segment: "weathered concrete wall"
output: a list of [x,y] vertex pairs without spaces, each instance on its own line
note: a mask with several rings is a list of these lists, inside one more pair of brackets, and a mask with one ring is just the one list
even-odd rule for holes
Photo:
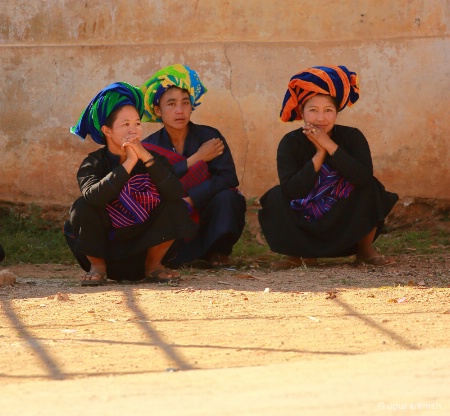
[[[278,115],[288,80],[298,70],[315,65],[345,65],[360,74],[361,97],[358,103],[340,114],[338,122],[361,128],[371,144],[376,175],[390,189],[404,196],[445,199],[450,197],[450,153],[448,116],[450,83],[449,34],[449,0],[341,0],[329,0],[282,2],[275,0],[158,0],[139,1],[2,0],[0,11],[0,167],[0,200],[68,205],[79,194],[75,178],[76,171],[84,156],[98,146],[89,140],[82,142],[68,131],[94,94],[109,83],[122,80],[138,85],[161,67],[179,62],[196,69],[209,90],[202,105],[194,112],[193,121],[218,127],[230,143],[236,162],[243,192],[248,198],[260,195],[277,182],[275,161],[277,145],[282,136],[300,124],[281,124]],[[145,125],[148,134],[160,125]]]

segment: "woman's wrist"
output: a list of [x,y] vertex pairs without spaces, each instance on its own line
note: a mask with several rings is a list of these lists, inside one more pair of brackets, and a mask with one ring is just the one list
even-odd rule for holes
[[128,159],[126,159],[122,164],[123,168],[127,171],[128,174],[130,174],[133,168],[138,160],[132,161],[134,160]]
[[198,157],[198,153],[195,153],[187,159],[187,168],[189,168],[202,159]]
[[150,167],[153,163],[155,159],[149,152],[148,157],[144,162],[143,161],[145,167]]
[[327,154],[327,151],[325,149],[321,149],[316,151],[316,156],[320,158],[325,158]]
[[320,169],[325,159],[326,153],[327,152],[323,152],[317,151],[317,153],[313,156],[312,161],[315,170],[317,173]]

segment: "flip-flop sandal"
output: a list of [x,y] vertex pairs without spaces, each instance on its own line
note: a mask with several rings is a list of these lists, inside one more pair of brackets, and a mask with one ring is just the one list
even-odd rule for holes
[[103,275],[99,273],[87,273],[81,281],[81,286],[98,286],[103,285],[107,283],[107,280],[106,275]]
[[232,266],[232,261],[231,263],[230,259],[228,255],[216,254],[218,253],[214,254],[208,259],[209,265],[212,269],[219,269],[226,268]]
[[298,261],[296,261],[288,259],[286,259],[277,261],[271,263],[271,267],[282,270],[286,270],[294,268],[307,266],[308,267],[314,267],[318,266],[318,262],[317,259],[301,259]]
[[[161,269],[157,269],[150,273],[150,275],[145,277],[141,282],[146,283],[174,283],[179,281],[180,277],[177,272],[174,271],[169,269],[163,268]],[[167,275],[172,275],[172,277],[163,277],[159,276],[163,273]],[[176,273],[176,276],[172,274]]]
[[358,263],[363,263],[377,267],[379,267],[394,264],[395,262],[396,261],[391,258],[387,258],[383,255],[376,255],[367,259],[360,259],[358,258],[356,259]]

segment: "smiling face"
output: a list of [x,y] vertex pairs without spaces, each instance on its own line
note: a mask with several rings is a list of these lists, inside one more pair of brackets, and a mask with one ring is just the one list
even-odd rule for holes
[[337,109],[335,103],[331,97],[332,96],[319,94],[306,101],[301,110],[302,116],[306,124],[309,123],[325,132],[325,133],[329,134],[334,126],[337,118]]
[[182,130],[186,128],[190,120],[190,117],[192,113],[192,107],[188,91],[175,87],[171,87],[163,94],[160,100],[159,105],[155,105],[154,108],[155,113],[161,118],[166,128],[173,129]]
[[142,128],[139,114],[135,107],[127,105],[120,108],[111,114],[107,125],[102,126],[102,131],[106,138],[107,144],[110,151],[115,154],[120,155],[126,154],[125,150],[122,147],[123,144],[131,139],[135,139],[142,140]]

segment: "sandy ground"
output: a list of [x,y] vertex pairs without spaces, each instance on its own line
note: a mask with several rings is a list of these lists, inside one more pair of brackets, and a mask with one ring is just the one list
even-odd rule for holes
[[263,366],[191,371],[168,372],[117,376],[103,376],[61,381],[32,382],[2,387],[1,414],[26,416],[55,415],[76,416],[105,415],[224,416],[239,415],[254,416],[341,415],[349,416],[398,414],[407,415],[448,415],[450,407],[448,381],[450,376],[449,349],[434,349],[430,350],[397,351],[333,357],[326,360],[313,360]]
[[[173,392],[168,391],[160,397],[173,396],[177,406],[158,414],[191,414],[175,398],[188,394],[186,388],[196,383],[212,385],[205,374],[214,374],[227,380],[223,390],[242,382],[241,396],[246,391],[260,393],[260,400],[269,398],[270,383],[261,378],[272,368],[271,383],[281,386],[297,376],[305,382],[313,378],[307,373],[299,373],[298,367],[305,366],[336,381],[335,390],[341,379],[332,374],[335,368],[346,368],[350,371],[364,363],[366,382],[378,373],[381,388],[388,385],[382,378],[384,373],[392,383],[392,370],[408,353],[410,374],[427,381],[427,385],[450,385],[449,333],[450,325],[450,254],[397,256],[395,264],[380,268],[354,264],[352,260],[321,263],[319,267],[276,271],[259,265],[257,259],[251,267],[223,270],[185,269],[179,286],[109,283],[104,287],[80,288],[78,280],[82,273],[78,266],[56,265],[13,265],[6,268],[17,277],[17,285],[0,287],[0,387],[10,393],[8,401],[0,398],[0,406],[13,405],[13,391],[48,392],[46,386],[74,394],[66,400],[75,400],[77,386],[94,386],[98,383],[119,386],[125,379],[130,387],[143,377],[170,390],[169,373],[184,374],[186,382],[175,383]],[[280,413],[258,413],[257,408],[243,407],[240,413],[231,405],[205,409],[197,414],[295,414],[288,404],[289,398],[300,397],[291,387],[285,386],[293,396],[278,396]],[[439,405],[439,409],[408,409],[415,413],[450,414],[449,395],[435,389],[435,395],[404,399],[411,404],[415,398]],[[379,407],[361,402],[363,406],[338,414],[377,414]],[[211,391],[203,386],[195,395],[205,406]],[[118,396],[127,403],[132,399],[134,390],[122,387]],[[50,397],[45,403],[45,414],[59,414]],[[423,360],[436,359],[438,352],[445,359],[428,366]],[[98,394],[94,388],[89,397],[114,402]],[[379,367],[384,353],[387,361],[385,373]],[[331,401],[323,414],[330,414],[334,405]],[[399,377],[408,379],[409,372],[399,371]],[[335,410],[342,409],[342,400],[336,402]],[[314,379],[320,392],[321,377]],[[387,403],[397,403],[391,393]],[[60,383],[68,383],[67,388],[59,389]],[[313,409],[320,413],[320,402]],[[400,409],[384,408],[391,413]],[[234,369],[235,373],[228,373],[223,369]],[[404,393],[415,391],[405,387]]]

